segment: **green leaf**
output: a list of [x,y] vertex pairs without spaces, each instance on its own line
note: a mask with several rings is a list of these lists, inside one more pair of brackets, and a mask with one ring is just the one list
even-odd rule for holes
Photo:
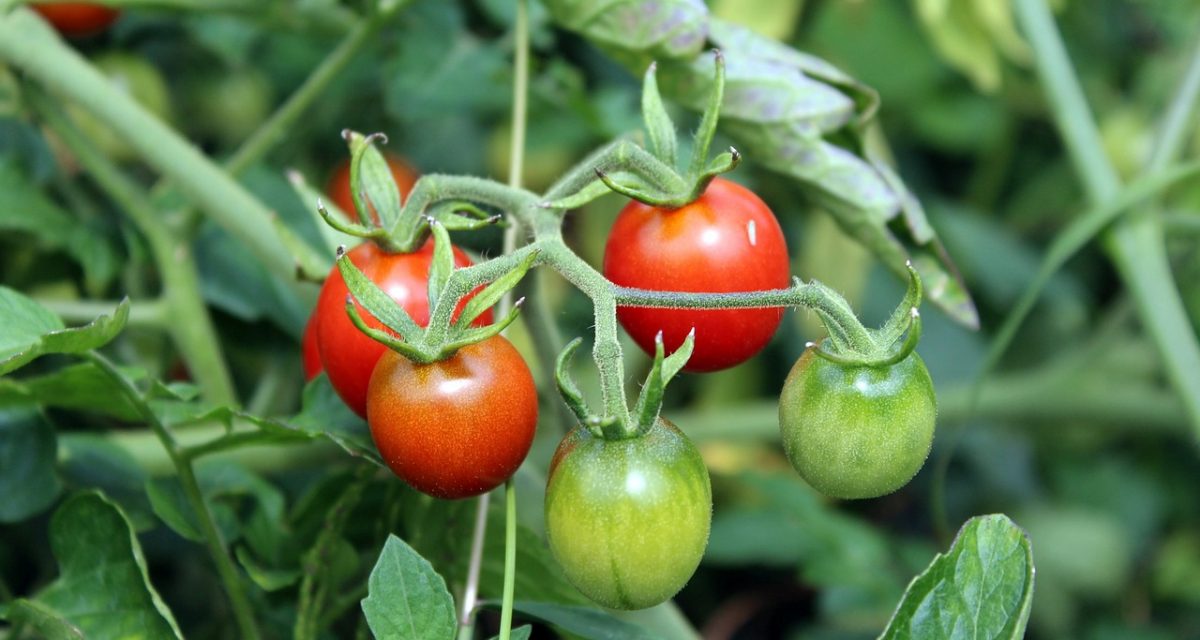
[[545,4],[556,22],[568,29],[579,33],[606,49],[624,56],[639,73],[653,60],[690,57],[698,53],[704,45],[707,32],[707,8],[701,0],[669,0],[654,2],[639,0],[546,0]]
[[27,178],[11,161],[0,161],[0,231],[30,234],[38,246],[47,249],[61,249],[77,261],[83,269],[85,288],[90,292],[99,293],[116,274],[120,266],[120,261],[112,245],[99,230],[66,212],[45,196],[42,188]]
[[[120,386],[106,373],[89,361],[61,368],[49,374],[21,379],[0,379],[0,404],[32,402],[44,407],[83,411],[126,421],[137,421],[142,417],[137,408],[128,400]],[[139,369],[123,368],[121,372],[134,381],[145,379],[145,372]]]
[[[566,633],[588,640],[659,640],[657,636],[634,624],[621,620],[602,610],[596,608],[525,601],[516,601],[513,609],[526,616],[537,619]],[[499,603],[488,601],[484,606],[499,608]]]
[[368,585],[369,595],[361,601],[361,605],[369,626],[377,638],[419,638],[431,640],[452,640],[457,629],[453,599],[442,577],[436,573],[429,563],[400,538],[390,534],[379,558],[370,575]]
[[[532,632],[532,625],[523,625],[523,626],[511,629],[510,638],[513,640],[528,640]],[[499,640],[500,636],[499,634],[492,637],[491,640]]]
[[1029,540],[1021,530],[1003,514],[974,517],[963,526],[947,554],[937,554],[927,570],[913,580],[881,638],[1022,638],[1029,616],[1034,583],[1033,559]]
[[13,371],[42,355],[55,353],[74,354],[91,350],[107,344],[122,330],[128,318],[129,306],[127,298],[118,306],[111,316],[101,316],[86,326],[66,329],[58,317],[18,291],[0,285],[0,317],[5,319],[0,326],[0,376]]
[[117,506],[99,493],[83,493],[67,499],[51,519],[49,538],[51,548],[60,565],[60,577],[30,601],[21,600],[14,603],[9,612],[10,619],[24,621],[51,638],[72,638],[79,637],[112,638],[142,637],[159,638],[182,637],[173,616],[149,581],[146,565],[140,545],[126,517]]
[[0,472],[0,475],[0,510],[0,523],[19,522],[48,508],[61,491],[63,485],[55,471],[57,446],[54,430],[44,421],[36,410],[28,407],[0,408]]

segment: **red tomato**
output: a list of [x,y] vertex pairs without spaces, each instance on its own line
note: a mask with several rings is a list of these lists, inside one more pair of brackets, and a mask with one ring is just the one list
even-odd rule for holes
[[[357,217],[350,180],[350,161],[346,160],[335,170],[330,179],[326,190],[331,200],[345,213],[353,220],[357,221]],[[412,190],[419,176],[416,170],[399,157],[392,154],[384,154],[393,177],[402,194],[406,197]],[[372,205],[372,219],[378,219]]]
[[[317,319],[317,341],[321,361],[334,388],[350,408],[363,417],[367,417],[367,388],[373,368],[387,348],[359,331],[352,323],[345,310],[348,289],[336,265],[324,282],[314,314]],[[388,253],[369,241],[349,251],[350,260],[371,280],[398,302],[417,324],[425,326],[429,320],[427,285],[428,271],[433,257],[433,243],[431,239],[413,253]],[[455,265],[461,268],[473,264],[460,249],[454,248]],[[492,315],[490,310],[476,318],[474,324],[481,326],[491,323]],[[369,325],[380,329],[383,325],[360,308]],[[465,304],[468,295],[460,304],[457,314]]]
[[77,37],[95,34],[105,29],[116,20],[119,15],[118,10],[92,3],[80,2],[76,3],[32,4],[29,6],[39,13],[61,33],[69,37]]
[[536,388],[530,370],[517,350],[506,339],[499,335],[461,349],[448,359],[430,364],[417,364],[390,350],[381,357],[370,380],[367,410],[371,434],[386,464],[403,480],[420,491],[439,498],[455,499],[483,494],[501,484],[515,472],[527,455],[534,436],[538,413]]
[[302,355],[303,367],[306,380],[313,380],[323,369],[317,341],[317,315],[313,314],[307,323],[302,338]]
[[[752,192],[736,183],[717,177],[696,201],[674,210],[632,202],[621,211],[607,239],[603,268],[605,276],[618,285],[649,290],[724,293],[786,288],[790,283],[789,258],[784,235],[772,211]],[[739,364],[759,352],[770,340],[781,321],[784,308],[706,310],[618,307],[617,317],[636,343],[648,353],[654,353],[656,335],[661,329],[667,353],[678,348],[694,326],[696,331],[695,350],[685,369],[700,372],[723,369]]]

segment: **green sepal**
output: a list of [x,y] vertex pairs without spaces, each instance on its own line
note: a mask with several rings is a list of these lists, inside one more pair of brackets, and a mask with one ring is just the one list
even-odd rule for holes
[[384,331],[369,326],[362,317],[358,305],[353,296],[347,296],[345,307],[348,316],[352,324],[360,331],[374,340],[416,362],[426,363],[433,360],[427,353],[411,344]]
[[661,330],[655,337],[655,355],[651,369],[633,411],[636,427],[635,433],[640,435],[648,431],[657,420],[661,407],[666,385],[684,366],[694,350],[694,340],[695,332],[693,328],[679,348],[668,358],[664,358],[664,344]]
[[569,372],[569,364],[578,348],[582,343],[582,338],[577,337],[565,346],[556,359],[555,370],[555,380],[560,394],[568,407],[582,424],[588,424],[592,416],[589,412],[581,392]]
[[433,254],[428,273],[427,284],[428,306],[431,310],[435,308],[454,269],[454,261],[452,244],[446,227],[434,218],[430,217],[428,221],[428,225],[433,235]]
[[524,297],[516,300],[509,312],[498,322],[482,327],[474,327],[459,331],[454,334],[454,338],[441,346],[438,359],[448,357],[458,350],[468,345],[478,343],[500,334],[515,321],[524,302]]
[[489,213],[476,205],[466,202],[443,202],[436,205],[429,210],[426,215],[436,219],[450,231],[471,231],[490,226],[507,226],[501,215]]
[[358,223],[350,222],[345,218],[331,212],[322,200],[318,200],[317,211],[325,224],[341,233],[363,239],[370,239],[385,238],[387,234],[384,229],[376,227],[369,227]]
[[703,113],[701,122],[694,135],[694,146],[689,175],[693,177],[697,177],[704,173],[704,167],[708,164],[707,157],[710,145],[715,133],[723,100],[725,80],[725,67],[723,55],[719,49],[715,49],[713,53],[716,70],[713,85],[709,101]]
[[875,333],[875,338],[880,345],[889,345],[897,341],[911,325],[910,311],[920,306],[923,295],[923,286],[920,276],[910,261],[905,264],[908,271],[909,279],[905,297],[887,320]]
[[[422,334],[422,330],[403,308],[358,269],[349,259],[343,249],[339,247],[339,254],[336,263],[349,291],[359,304],[383,324],[408,342],[415,342]],[[356,312],[351,316],[358,316]]]
[[[385,135],[377,133],[366,136],[347,130],[342,133],[349,145],[351,153],[350,176],[352,195],[360,222],[367,227],[379,226],[383,229],[390,229],[401,214],[401,201],[400,192],[385,158],[374,146],[374,141],[388,142]],[[378,223],[372,219],[370,205],[374,206],[375,211],[379,218]]]
[[656,190],[652,191],[654,187],[645,183],[641,178],[633,176],[633,184],[621,184],[616,181],[600,168],[596,168],[595,172],[597,177],[608,189],[631,199],[655,206],[671,207],[680,206],[687,203],[687,196],[680,196],[676,194],[669,194]]
[[505,294],[516,286],[534,264],[539,256],[539,252],[535,250],[529,252],[517,266],[491,283],[476,295],[470,298],[464,307],[462,312],[454,324],[454,328],[467,327],[478,317],[488,309],[495,305]]
[[602,181],[590,183],[574,194],[561,198],[540,203],[541,208],[564,210],[579,208],[613,191],[607,184]]
[[677,160],[677,142],[674,124],[667,113],[658,88],[656,78],[656,64],[652,63],[647,69],[644,80],[641,105],[652,153],[659,160],[669,167],[675,167]]

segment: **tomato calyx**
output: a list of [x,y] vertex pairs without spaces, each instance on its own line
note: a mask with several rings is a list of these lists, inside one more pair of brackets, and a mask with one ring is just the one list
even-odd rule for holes
[[644,436],[659,420],[666,385],[684,366],[693,353],[695,342],[695,331],[689,333],[682,345],[669,356],[664,356],[663,338],[661,330],[656,338],[655,355],[652,366],[636,402],[629,416],[598,415],[590,411],[569,371],[571,359],[582,342],[581,338],[574,339],[565,347],[556,360],[555,377],[560,394],[582,425],[595,436],[610,440],[619,440]]
[[[539,258],[539,250],[531,245],[482,265],[456,270],[449,234],[445,225],[431,216],[425,220],[433,235],[433,256],[428,273],[429,324],[424,328],[418,325],[403,307],[364,274],[351,260],[343,247],[339,247],[336,264],[350,292],[346,300],[346,311],[351,322],[366,335],[416,363],[427,364],[447,359],[461,348],[484,341],[500,333],[517,318],[523,299],[517,301],[510,312],[496,323],[481,327],[472,327],[472,322],[494,305],[519,282]],[[371,328],[362,315],[362,308],[380,321],[386,329]],[[462,299],[483,283],[490,283],[460,306]]]
[[921,318],[918,307],[923,295],[920,277],[912,265],[908,262],[909,282],[905,297],[883,326],[877,329],[858,332],[848,331],[822,313],[822,318],[830,332],[830,336],[820,342],[810,342],[805,345],[822,358],[836,364],[850,366],[887,367],[903,361],[915,350],[920,338],[922,327]]
[[[643,81],[642,110],[647,133],[649,154],[636,172],[621,172],[619,177],[598,166],[592,169],[596,178],[609,190],[649,205],[666,208],[678,208],[693,202],[703,194],[714,177],[733,169],[741,163],[742,155],[733,147],[709,159],[709,150],[716,130],[724,87],[724,59],[720,50],[714,50],[715,76],[714,87],[693,140],[693,153],[687,168],[681,173],[678,169],[676,128],[665,108],[656,81],[657,63],[652,63],[647,70]],[[566,209],[578,207],[607,192],[585,188],[576,194],[546,203],[545,207]]]

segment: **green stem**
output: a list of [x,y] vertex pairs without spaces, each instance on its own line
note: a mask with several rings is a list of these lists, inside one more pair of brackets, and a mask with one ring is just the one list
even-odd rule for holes
[[[1109,253],[1134,297],[1143,324],[1153,339],[1166,367],[1168,376],[1184,404],[1194,430],[1200,436],[1200,348],[1174,283],[1163,240],[1161,227],[1156,217],[1144,213],[1121,220],[1109,234]],[[1115,197],[1120,190],[1119,178],[1104,152],[1101,140],[1051,13],[1043,0],[1016,0],[1015,11],[1034,50],[1041,81],[1075,167],[1093,204],[1098,204]],[[1172,114],[1156,148],[1155,161],[1165,164],[1179,147],[1187,117],[1178,118],[1181,124],[1175,126],[1176,119]],[[1171,114],[1194,112],[1200,81],[1193,79],[1197,63],[1195,59],[1173,104]]]
[[174,437],[149,406],[138,390],[119,370],[112,362],[98,352],[92,351],[83,356],[95,365],[113,380],[150,426],[173,463],[187,500],[193,511],[227,594],[242,636],[248,639],[256,639],[260,637],[249,602],[244,592],[242,582],[226,550],[225,544],[202,494],[191,463],[182,452]]
[[58,98],[78,104],[133,147],[147,163],[177,184],[182,193],[235,238],[255,253],[266,269],[286,284],[294,295],[303,298],[311,297],[311,288],[296,281],[294,260],[274,230],[271,211],[239,183],[199,152],[196,147],[115,86],[74,49],[65,43],[29,9],[20,8],[0,17],[0,59],[42,84]]
[[509,640],[511,632],[516,571],[516,524],[517,520],[516,507],[515,486],[512,478],[508,478],[505,485],[506,509],[505,560],[505,569],[503,585],[503,594],[499,640]]
[[[116,301],[51,299],[39,298],[37,302],[60,317],[68,324],[77,324],[88,323],[103,315],[111,315],[119,303]],[[166,306],[162,299],[137,300],[130,304],[128,326],[147,328],[163,328],[166,323]]]
[[146,239],[162,280],[162,314],[173,320],[164,326],[179,350],[191,374],[201,386],[207,399],[217,404],[231,406],[237,404],[236,393],[222,354],[218,336],[201,293],[200,278],[190,244],[174,235],[143,193],[66,118],[61,109],[36,88],[30,87],[27,95],[30,102],[102,188],[129,217]]

